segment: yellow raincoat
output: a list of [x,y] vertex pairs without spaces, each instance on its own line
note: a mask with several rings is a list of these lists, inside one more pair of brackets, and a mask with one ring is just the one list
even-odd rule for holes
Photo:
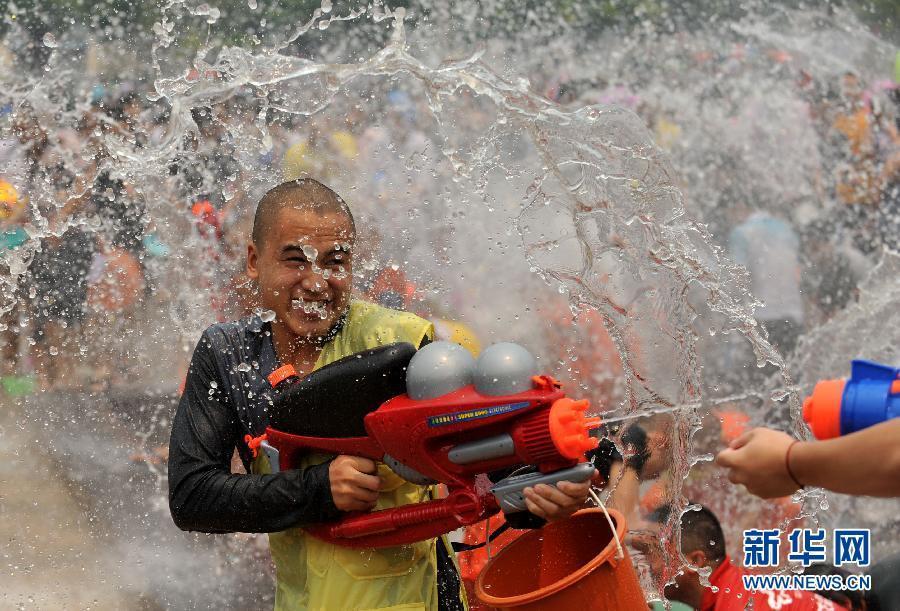
[[[276,610],[344,611],[349,610],[434,610],[438,609],[436,544],[449,545],[446,539],[433,539],[399,547],[376,549],[353,549],[333,545],[311,536],[301,526],[268,536],[276,569]],[[392,310],[367,302],[353,301],[342,330],[323,348],[314,369],[361,351],[394,342],[409,342],[417,347],[426,336],[433,339],[434,331],[431,323],[412,314]],[[431,490],[403,480],[382,463],[377,468],[384,485],[375,510],[423,501],[430,498]],[[309,455],[303,466],[325,462],[329,455]],[[268,465],[261,453],[254,465],[255,472],[268,472]]]

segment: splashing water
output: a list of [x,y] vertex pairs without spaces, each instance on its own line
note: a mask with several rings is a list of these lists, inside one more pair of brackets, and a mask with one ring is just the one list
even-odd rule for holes
[[[529,346],[549,371],[590,396],[608,424],[640,419],[661,434],[670,453],[662,499],[682,510],[699,501],[716,507],[733,548],[740,526],[773,527],[790,519],[786,514],[760,515],[760,505],[710,472],[709,453],[720,446],[720,414],[738,406],[752,424],[779,425],[804,435],[799,419],[800,396],[817,378],[845,375],[850,357],[897,360],[897,255],[871,250],[857,300],[812,324],[786,362],[753,314],[761,304],[750,295],[751,277],[723,253],[729,231],[743,220],[739,207],[762,209],[805,226],[841,207],[818,184],[830,150],[811,115],[810,89],[851,69],[870,79],[869,66],[886,64],[891,48],[845,11],[777,11],[772,18],[751,14],[718,27],[669,34],[647,24],[620,38],[611,31],[591,42],[552,8],[526,33],[473,40],[479,10],[491,17],[491,7],[394,9],[377,2],[354,10],[324,2],[307,18],[282,27],[260,25],[245,44],[224,44],[212,34],[223,26],[222,9],[171,0],[133,48],[131,61],[86,42],[76,31],[39,35],[46,61],[38,76],[7,70],[2,78],[12,107],[4,133],[13,150],[3,176],[29,196],[21,225],[29,240],[5,252],[0,275],[2,329],[35,341],[35,363],[18,362],[19,371],[70,366],[84,414],[51,407],[42,393],[19,403],[28,430],[79,420],[50,444],[63,473],[96,493],[132,444],[153,481],[129,508],[167,522],[164,467],[153,446],[165,442],[174,393],[200,331],[217,319],[235,318],[254,307],[252,288],[239,273],[255,201],[279,180],[309,174],[333,186],[352,206],[361,233],[355,270],[359,292],[371,291],[384,270],[407,275],[396,291],[406,307],[471,325],[485,342],[515,340]],[[167,557],[164,565],[148,556],[123,564],[121,552],[104,560],[117,579],[140,575],[139,591],[168,600],[234,602],[258,590],[264,600],[270,586],[238,570],[245,538],[193,539],[193,549],[175,535],[129,534],[128,522],[113,502],[93,509],[125,551],[140,543]],[[218,545],[216,572],[232,575],[231,587],[214,592],[180,578],[167,586],[145,566],[196,567]],[[843,524],[870,511],[866,500],[830,499],[811,491],[800,496],[799,517]],[[135,81],[154,83],[112,109],[104,108],[98,54],[110,74],[134,74]],[[88,308],[53,284],[80,277]],[[137,399],[116,403],[115,389],[102,391],[115,378],[125,378]],[[657,597],[679,566],[645,581],[648,597]],[[60,296],[71,298],[78,315],[53,315]],[[263,21],[272,14],[252,0],[244,11]],[[20,45],[27,29],[9,29],[7,46]],[[79,339],[51,327],[61,321],[78,327]],[[849,224],[833,250],[860,236]],[[325,314],[322,304],[297,302],[304,312]],[[677,511],[664,532],[671,552]],[[63,354],[46,342],[69,335]],[[547,54],[526,52],[547,37]],[[106,424],[105,403],[122,423]],[[887,511],[872,504],[871,523]],[[93,75],[76,67],[94,62]]]

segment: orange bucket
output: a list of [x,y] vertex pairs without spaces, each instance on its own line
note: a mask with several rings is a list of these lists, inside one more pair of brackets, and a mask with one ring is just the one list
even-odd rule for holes
[[[624,559],[617,559],[617,546],[610,526],[601,509],[585,509],[566,519],[526,533],[506,546],[485,567],[476,580],[476,595],[483,603],[499,609],[534,610],[576,610],[645,611],[648,607],[627,550],[623,545]],[[609,514],[615,526],[619,541],[623,541],[626,531],[625,520],[621,513],[610,509]]]

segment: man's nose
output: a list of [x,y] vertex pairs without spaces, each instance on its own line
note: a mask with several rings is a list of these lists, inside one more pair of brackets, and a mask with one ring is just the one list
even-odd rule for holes
[[307,274],[301,281],[301,287],[305,290],[311,292],[320,292],[325,288],[327,283],[317,274]]

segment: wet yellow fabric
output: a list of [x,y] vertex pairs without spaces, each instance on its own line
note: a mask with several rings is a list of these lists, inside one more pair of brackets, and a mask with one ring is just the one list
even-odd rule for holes
[[436,339],[457,343],[468,350],[473,356],[477,358],[481,351],[481,344],[475,332],[467,325],[458,321],[440,319],[434,320]]
[[[376,609],[405,610],[436,610],[438,605],[437,590],[436,539],[392,548],[358,550],[332,545],[309,535],[300,527],[268,535],[276,570],[276,610],[372,610]],[[402,341],[418,346],[424,337],[433,338],[432,324],[412,314],[390,310],[367,302],[353,301],[343,329],[325,346],[316,363],[316,369],[351,354],[381,345]],[[386,465],[378,464],[378,471],[384,483],[376,510],[417,502],[428,498],[430,489],[409,483],[395,474]],[[303,466],[322,462],[331,457],[324,455],[310,455]],[[269,471],[262,454],[253,471]]]

